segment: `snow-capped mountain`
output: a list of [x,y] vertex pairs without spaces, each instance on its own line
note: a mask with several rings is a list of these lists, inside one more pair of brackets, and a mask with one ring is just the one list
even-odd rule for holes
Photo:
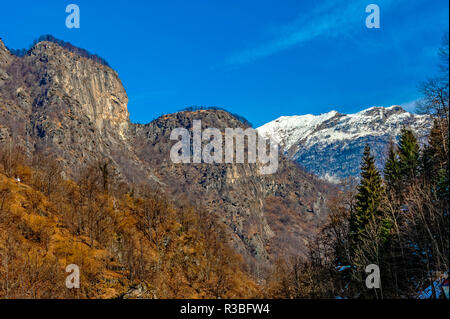
[[279,143],[287,156],[298,162],[311,172],[324,179],[335,181],[351,176],[358,177],[362,155],[365,144],[369,144],[377,160],[377,166],[382,169],[390,139],[398,139],[401,127],[409,127],[415,132],[420,141],[423,141],[432,125],[432,121],[429,116],[413,114],[406,111],[399,105],[388,107],[372,107],[354,114],[344,114],[334,111],[319,115],[283,116],[256,129],[262,136],[270,137]]

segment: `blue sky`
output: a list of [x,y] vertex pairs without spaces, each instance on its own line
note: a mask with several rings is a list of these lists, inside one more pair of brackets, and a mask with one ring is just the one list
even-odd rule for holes
[[[401,104],[411,106],[413,101],[420,97],[417,88],[418,83],[437,72],[437,51],[444,33],[448,28],[448,0],[442,0],[340,0],[309,1],[305,0],[254,0],[128,1],[87,1],[83,0],[4,1],[0,5],[0,36],[8,47],[15,48],[27,47],[34,39],[43,34],[49,34],[100,55],[118,72],[129,96],[129,111],[133,122],[147,123],[161,114],[173,112],[190,105],[219,106],[241,115],[257,126],[283,115],[324,113],[334,109],[344,113],[352,113],[371,106]],[[65,7],[71,3],[79,5],[81,13],[81,29],[67,29]],[[367,29],[365,8],[370,2],[380,6],[381,29]]]

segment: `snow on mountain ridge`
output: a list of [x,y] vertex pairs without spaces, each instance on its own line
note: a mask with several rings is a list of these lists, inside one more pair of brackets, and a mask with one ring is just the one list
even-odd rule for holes
[[[411,114],[398,105],[387,107],[372,107],[353,114],[343,114],[333,111],[319,115],[283,116],[256,129],[262,136],[270,137],[279,143],[289,157],[297,161],[310,171],[324,178],[331,180],[357,175],[363,147],[367,143],[371,146],[376,154],[383,155],[390,139],[397,139],[402,127],[410,127],[417,135],[419,139],[423,140],[431,126],[431,119],[426,115]],[[384,164],[381,158],[377,163],[380,168]]]
[[[305,115],[283,116],[262,126],[257,128],[258,132],[263,136],[272,138],[277,142],[287,151],[293,146],[300,141],[306,142],[306,146],[317,142],[324,142],[329,143],[337,140],[348,139],[369,135],[385,135],[387,129],[398,131],[402,128],[399,124],[407,124],[412,118],[416,123],[411,123],[414,130],[414,127],[429,121],[428,116],[409,113],[397,105],[388,107],[372,107],[353,114],[342,114],[334,110],[329,112],[318,115],[309,114]],[[338,118],[335,125],[325,128],[320,128],[320,126],[334,117]]]
[[274,139],[277,143],[282,144],[285,148],[289,147],[303,137],[307,135],[322,123],[339,114],[337,111],[332,111],[319,115],[306,114],[306,115],[283,116],[256,129],[263,136],[270,137]]

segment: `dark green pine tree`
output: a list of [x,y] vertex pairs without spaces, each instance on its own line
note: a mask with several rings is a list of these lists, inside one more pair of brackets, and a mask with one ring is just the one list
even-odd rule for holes
[[361,179],[357,194],[355,207],[350,216],[350,242],[353,252],[364,239],[364,234],[369,221],[374,218],[377,220],[383,216],[380,206],[381,198],[383,193],[383,189],[381,177],[375,165],[375,161],[370,151],[370,147],[366,144],[364,151],[361,169]]
[[443,136],[439,127],[437,120],[436,119],[428,137],[428,145],[424,148],[420,158],[420,168],[419,168],[421,176],[426,180],[431,187],[436,188],[436,191],[439,198],[446,199],[448,200],[449,194],[448,163],[448,159],[445,150],[445,145],[448,145],[448,134]]
[[390,190],[394,192],[398,192],[400,188],[400,178],[401,174],[399,162],[394,141],[391,140],[389,146],[388,151],[388,155],[384,170],[384,179],[388,190]]
[[416,138],[414,134],[411,129],[402,128],[399,143],[398,151],[400,171],[401,175],[401,179],[403,186],[409,184],[412,180],[418,176],[419,159],[420,151],[418,143]]

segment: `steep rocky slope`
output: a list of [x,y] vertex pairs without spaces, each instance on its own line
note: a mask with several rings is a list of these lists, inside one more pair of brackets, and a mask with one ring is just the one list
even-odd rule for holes
[[[373,107],[354,114],[343,114],[333,111],[321,115],[283,116],[258,128],[258,132],[264,136],[272,138],[281,144],[286,155],[299,163],[309,171],[327,180],[336,181],[350,176],[357,177],[359,173],[360,162],[365,144],[369,144],[375,154],[382,155],[386,153],[386,149],[390,139],[398,139],[401,128],[411,128],[420,140],[424,138],[433,123],[428,116],[409,113],[399,106],[390,107]],[[383,167],[383,156],[377,156],[377,164],[379,168]]]
[[[70,52],[51,42],[40,42],[34,46],[24,58],[13,57],[1,67],[6,70],[7,78],[0,91],[2,122],[10,123],[3,131],[14,137],[15,141],[31,152],[49,150],[58,156],[63,164],[70,169],[69,174],[76,174],[76,170],[79,165],[92,163],[97,160],[108,159],[116,166],[121,167],[116,163],[124,157],[132,157],[134,153],[130,144],[126,142],[130,123],[127,107],[128,98],[117,73],[110,68]],[[133,158],[126,170],[120,170],[119,174],[129,178],[133,174],[144,176],[149,175],[137,158]]]
[[134,145],[139,158],[147,162],[148,166],[158,168],[154,175],[171,190],[173,199],[185,194],[199,205],[210,208],[212,212],[218,213],[233,232],[233,244],[246,257],[254,257],[258,260],[265,260],[278,255],[287,254],[306,253],[306,239],[313,234],[318,224],[325,216],[325,197],[329,186],[320,182],[313,176],[306,173],[293,162],[281,159],[276,174],[261,175],[256,164],[173,164],[169,157],[170,149],[176,141],[169,141],[170,133],[176,127],[192,128],[193,119],[201,119],[203,128],[217,128],[223,132],[226,127],[247,127],[227,112],[219,110],[201,110],[192,112],[181,112],[163,116],[145,126],[135,125]]
[[217,214],[227,226],[234,247],[252,265],[258,268],[277,256],[285,254],[305,254],[307,237],[313,235],[318,225],[326,215],[325,199],[329,186],[307,173],[291,161],[281,158],[277,173],[270,175],[261,175],[256,164],[174,164],[170,159],[170,149],[175,142],[169,139],[171,131],[177,127],[184,127],[191,130],[194,119],[202,120],[202,128],[211,127],[220,129],[242,127],[247,125],[226,111],[217,110],[186,111],[163,116],[146,125],[133,124],[129,120],[127,108],[127,95],[115,71],[106,66],[67,50],[52,42],[39,42],[22,58],[11,55],[0,40],[0,144],[7,145],[12,143],[22,148],[29,158],[40,151],[54,154],[63,167],[64,175],[76,179],[80,168],[103,161],[109,162],[114,168],[116,179],[134,183],[145,183],[161,189],[170,194],[173,202],[180,205],[185,200],[205,208],[212,214]]

